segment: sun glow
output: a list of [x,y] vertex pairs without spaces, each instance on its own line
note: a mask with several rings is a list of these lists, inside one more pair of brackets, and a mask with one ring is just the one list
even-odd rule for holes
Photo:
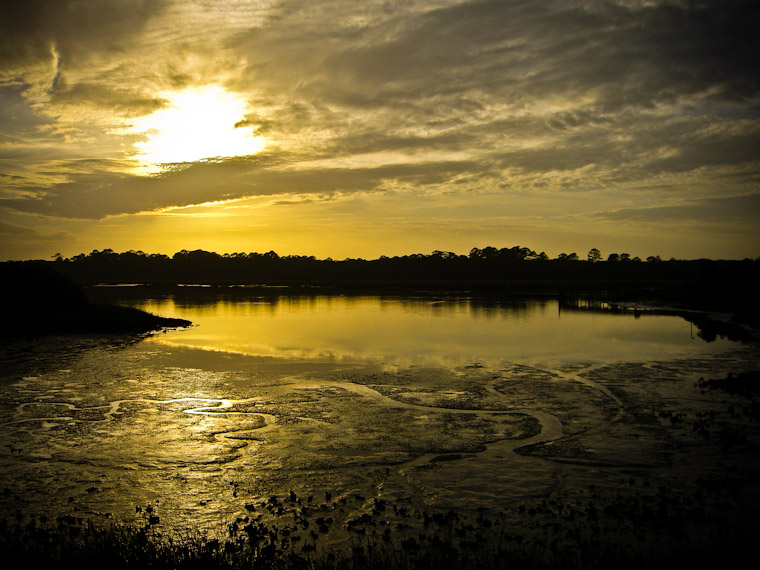
[[263,137],[255,135],[255,127],[244,124],[246,114],[251,111],[247,100],[241,95],[230,92],[219,86],[204,86],[177,91],[161,92],[159,96],[168,101],[167,106],[151,114],[135,120],[128,132],[143,135],[145,140],[135,142],[135,157],[140,163],[140,171],[148,174],[159,172],[167,165],[213,159],[253,155],[262,151],[266,143]]

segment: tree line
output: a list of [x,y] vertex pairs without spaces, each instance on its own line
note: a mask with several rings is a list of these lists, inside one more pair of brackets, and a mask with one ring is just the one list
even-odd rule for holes
[[53,261],[37,261],[32,263],[47,264],[56,271],[78,283],[138,283],[155,284],[188,283],[219,284],[368,283],[409,283],[458,282],[479,283],[517,281],[529,282],[586,281],[700,281],[737,277],[740,281],[758,272],[758,260],[720,261],[703,259],[662,261],[659,256],[650,256],[643,260],[625,253],[611,253],[605,259],[598,248],[593,248],[582,258],[576,253],[563,253],[552,259],[527,247],[498,248],[490,247],[474,248],[466,255],[437,250],[429,254],[414,254],[373,259],[351,258],[340,260],[300,255],[279,256],[274,250],[263,253],[218,253],[201,250],[182,250],[171,256],[133,251],[118,253],[110,249],[98,250],[68,258],[56,253]]

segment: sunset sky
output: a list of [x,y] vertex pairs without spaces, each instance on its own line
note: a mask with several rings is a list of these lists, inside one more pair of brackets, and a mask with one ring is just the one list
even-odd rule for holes
[[183,248],[224,252],[269,251],[341,259],[445,250],[466,253],[471,247],[523,245],[554,257],[561,252],[584,254],[591,248],[640,256],[738,258],[760,256],[760,13],[758,1],[624,0],[367,0],[3,0],[0,4],[0,259],[50,258],[56,251],[68,256],[106,248],[171,254]]

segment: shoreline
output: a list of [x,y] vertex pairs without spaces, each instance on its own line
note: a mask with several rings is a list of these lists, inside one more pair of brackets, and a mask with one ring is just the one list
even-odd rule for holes
[[[92,300],[112,299],[111,293],[117,291],[127,299],[144,296],[140,293],[146,290],[168,295],[180,295],[224,294],[234,297],[256,295],[268,298],[285,296],[306,297],[333,296],[382,296],[406,298],[466,299],[496,304],[523,299],[551,299],[559,301],[561,310],[574,310],[594,312],[618,312],[638,316],[642,314],[678,316],[694,324],[709,342],[719,336],[742,342],[753,342],[760,327],[760,319],[756,318],[754,309],[738,304],[715,308],[715,299],[685,302],[672,295],[663,296],[644,289],[626,293],[622,291],[570,289],[572,290],[523,288],[510,289],[467,287],[465,282],[459,287],[418,287],[410,283],[403,286],[397,283],[371,286],[356,283],[351,287],[335,284],[283,284],[185,283],[163,284],[129,283],[112,284],[100,283],[83,287],[85,292]],[[104,297],[99,291],[108,292]]]
[[37,337],[72,334],[116,335],[138,335],[189,327],[193,323],[184,319],[162,317],[133,308],[102,304],[88,304],[80,306],[57,308],[24,312],[18,310],[9,314],[0,333],[0,337],[7,339]]

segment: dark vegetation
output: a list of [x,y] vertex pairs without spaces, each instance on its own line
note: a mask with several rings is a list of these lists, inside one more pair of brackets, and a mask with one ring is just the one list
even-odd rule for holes
[[145,333],[163,328],[189,326],[190,322],[180,319],[167,319],[128,307],[90,303],[81,289],[64,276],[45,265],[27,262],[21,263],[7,262],[0,265],[0,291],[5,304],[3,311],[3,326],[0,332],[1,337],[25,337],[41,335],[77,333],[114,334],[126,334]]
[[[711,502],[724,500],[725,488],[704,486],[699,496],[685,501],[663,486],[626,495],[604,496],[592,485],[585,500],[541,500],[517,508],[525,530],[516,530],[506,520],[506,512],[490,513],[480,508],[477,515],[467,516],[452,512],[422,512],[376,500],[373,510],[349,520],[346,528],[353,538],[342,546],[322,547],[317,544],[337,523],[321,511],[331,509],[327,504],[304,507],[294,493],[245,506],[249,514],[230,523],[222,536],[212,537],[190,532],[183,534],[163,530],[156,509],[136,507],[142,518],[134,523],[99,527],[70,514],[51,520],[45,517],[26,519],[19,511],[14,522],[0,521],[0,552],[7,567],[146,568],[167,569],[338,570],[485,569],[584,570],[688,567],[692,569],[723,567],[738,563],[751,550],[753,534],[727,519],[715,520],[709,515]],[[383,515],[403,513],[405,523],[394,523]],[[707,526],[712,534],[695,536]]]
[[[734,375],[729,373],[727,377],[723,379],[700,380],[699,387],[704,390],[719,390],[731,394],[736,394],[747,397],[754,403],[754,396],[760,396],[760,372],[754,371]],[[760,413],[755,417],[760,422]]]
[[66,258],[57,255],[55,261],[46,263],[78,283],[132,283],[155,284],[185,283],[224,284],[317,284],[368,285],[416,284],[427,285],[466,284],[471,287],[503,289],[511,285],[529,287],[539,284],[550,290],[572,283],[700,283],[706,287],[714,285],[716,273],[727,280],[736,275],[743,284],[748,277],[758,278],[758,261],[662,260],[651,256],[646,262],[629,256],[613,254],[605,262],[589,253],[588,260],[581,261],[576,254],[562,255],[555,260],[524,247],[516,246],[511,248],[473,248],[467,256],[438,250],[432,253],[390,257],[382,256],[375,260],[354,259],[334,260],[330,258],[318,259],[313,256],[280,256],[274,252],[219,254],[201,250],[177,252],[172,256],[131,251],[118,253],[108,249]]
[[722,451],[745,448],[756,457],[760,457],[760,448],[749,434],[748,425],[756,429],[760,426],[760,371],[749,371],[734,375],[730,374],[724,379],[700,379],[697,385],[701,392],[711,391],[723,393],[734,397],[726,403],[726,408],[723,413],[705,412],[698,414],[692,423],[692,429],[695,435],[702,440],[719,442]]
[[754,324],[760,322],[755,293],[760,289],[760,260],[663,260],[652,255],[644,261],[626,254],[611,253],[605,261],[597,248],[591,249],[582,261],[576,253],[562,254],[553,260],[526,247],[515,246],[510,248],[473,248],[467,256],[444,251],[374,259],[318,259],[313,256],[280,256],[274,252],[218,254],[201,250],[177,252],[172,256],[131,251],[118,253],[108,249],[66,258],[57,253],[54,261],[25,262],[47,266],[81,285],[131,283],[152,284],[271,285],[330,288],[337,292],[367,292],[394,289],[406,291],[434,290],[465,291],[489,295],[527,295],[572,296],[579,290],[605,300],[652,301],[679,307],[729,312],[737,315],[737,321]]

